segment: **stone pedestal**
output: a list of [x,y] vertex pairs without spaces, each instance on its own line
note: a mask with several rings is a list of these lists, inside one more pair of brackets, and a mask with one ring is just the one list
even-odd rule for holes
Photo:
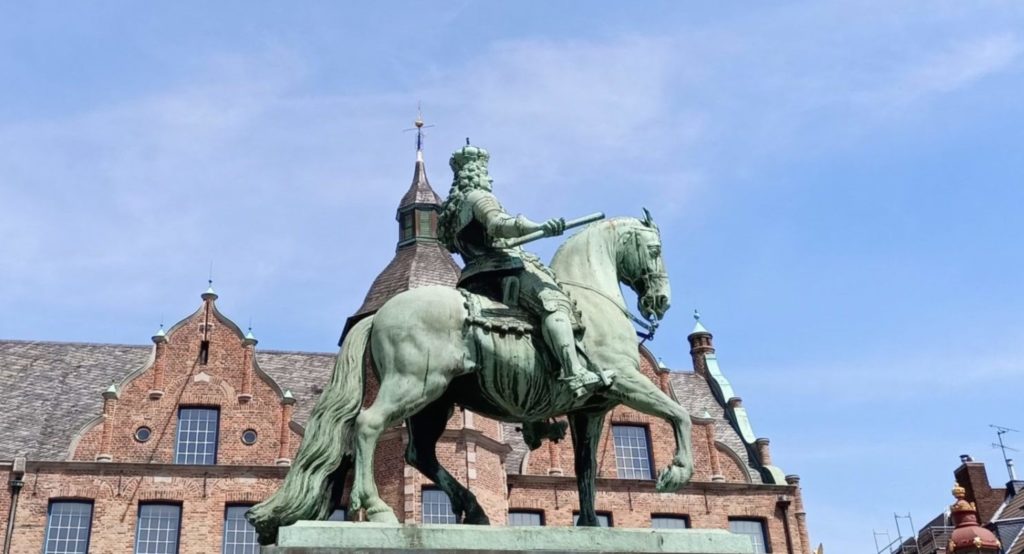
[[340,553],[375,554],[442,553],[503,554],[527,552],[624,554],[631,553],[722,554],[748,554],[754,551],[749,538],[722,530],[670,530],[557,527],[514,527],[455,525],[398,525],[369,523],[304,521],[280,530],[278,545],[261,549],[263,554],[317,554]]

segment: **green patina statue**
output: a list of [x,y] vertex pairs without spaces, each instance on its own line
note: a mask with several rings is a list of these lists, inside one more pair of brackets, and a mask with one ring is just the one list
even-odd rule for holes
[[577,397],[583,397],[589,388],[598,384],[609,385],[612,374],[608,372],[597,375],[584,366],[577,352],[573,302],[557,283],[554,275],[537,257],[511,245],[509,239],[517,239],[533,233],[548,236],[561,235],[565,228],[565,219],[551,219],[539,225],[522,216],[514,217],[506,213],[492,193],[488,167],[489,156],[486,150],[467,145],[453,154],[450,164],[456,178],[438,220],[439,239],[451,252],[460,254],[465,264],[458,286],[473,292],[494,298],[496,285],[501,284],[501,299],[506,305],[523,307],[540,322],[542,336],[561,369],[561,377]]
[[[456,404],[496,420],[522,422],[527,443],[535,449],[543,438],[557,440],[564,432],[564,423],[548,424],[551,419],[566,414],[573,443],[580,504],[579,526],[598,526],[595,508],[596,453],[606,413],[619,403],[670,422],[675,434],[676,450],[672,463],[658,475],[657,489],[673,492],[691,479],[690,415],[641,373],[635,332],[619,284],[624,283],[637,293],[639,311],[649,322],[659,320],[669,308],[670,289],[661,254],[660,233],[646,209],[644,219],[618,218],[592,224],[563,243],[548,268],[517,246],[536,237],[558,235],[575,223],[556,219],[540,224],[506,214],[492,194],[485,150],[466,145],[451,156],[455,180],[439,221],[439,237],[448,248],[460,254],[466,263],[458,290],[439,286],[418,287],[392,297],[375,315],[360,320],[346,335],[331,380],[311,414],[300,450],[280,490],[247,513],[263,545],[275,542],[278,528],[302,520],[325,520],[340,500],[348,471],[354,471],[349,513],[365,510],[369,521],[398,522],[393,511],[379,496],[372,471],[376,442],[383,431],[405,419],[409,435],[406,459],[448,495],[460,523],[489,524],[474,495],[439,464],[434,449]],[[371,406],[363,408],[364,363],[368,347],[381,386]]]

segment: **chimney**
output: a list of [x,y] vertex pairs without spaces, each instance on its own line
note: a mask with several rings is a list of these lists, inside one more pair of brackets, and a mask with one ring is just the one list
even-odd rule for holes
[[976,504],[978,515],[982,524],[987,523],[999,507],[1004,499],[1004,493],[1003,489],[993,490],[989,482],[984,463],[980,462],[975,462],[971,456],[961,455],[962,464],[954,471],[955,480],[966,490],[966,499]]

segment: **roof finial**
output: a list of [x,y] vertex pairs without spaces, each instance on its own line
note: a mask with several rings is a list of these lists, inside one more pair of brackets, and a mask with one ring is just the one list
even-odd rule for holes
[[416,131],[416,139],[417,161],[422,161],[422,153],[425,134],[423,129],[432,127],[435,125],[425,125],[425,122],[422,116],[421,103],[417,102],[417,116],[414,122],[414,128],[405,129],[404,131]]
[[701,316],[698,310],[694,308],[693,316],[695,323],[694,327],[690,334],[691,335],[697,333],[710,334],[701,322]]
[[466,137],[466,145],[469,146],[470,146],[470,138],[468,137]]

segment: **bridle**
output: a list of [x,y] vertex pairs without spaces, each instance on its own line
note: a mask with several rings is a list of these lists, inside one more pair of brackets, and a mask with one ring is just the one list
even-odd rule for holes
[[[616,261],[619,267],[639,268],[639,274],[634,276],[623,275],[619,278],[635,291],[642,290],[642,296],[652,289],[656,283],[668,281],[668,277],[665,271],[659,269],[657,261],[652,259],[647,247],[641,244],[638,230],[633,229],[621,237]],[[607,300],[623,313],[631,321],[642,328],[646,332],[636,331],[638,337],[642,338],[640,345],[649,340],[653,340],[660,321],[655,316],[651,318],[637,316],[609,295],[589,285],[580,282],[559,280],[559,283],[592,291]],[[638,284],[642,285],[641,289],[637,288]],[[658,232],[653,227],[651,231]]]

